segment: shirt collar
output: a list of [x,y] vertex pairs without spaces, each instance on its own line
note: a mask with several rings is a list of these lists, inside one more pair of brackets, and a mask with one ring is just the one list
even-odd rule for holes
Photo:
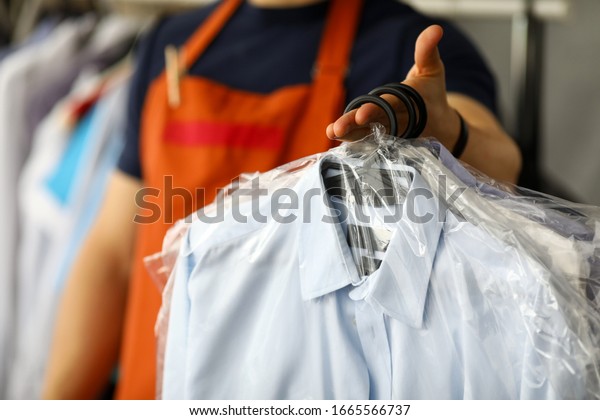
[[[340,224],[330,222],[335,219],[334,211],[328,203],[321,173],[322,166],[326,161],[340,159],[333,155],[326,155],[310,168],[299,185],[299,192],[305,195],[309,190],[312,197],[309,201],[305,199],[301,216],[296,220],[299,230],[299,260],[302,296],[304,300],[317,298],[352,284],[356,287],[350,292],[350,297],[355,300],[363,299],[386,314],[414,328],[422,328],[426,297],[434,260],[444,222],[440,216],[446,213],[439,208],[439,202],[421,175],[414,169],[409,169],[413,175],[402,211],[402,216],[394,224],[394,233],[379,269],[366,279],[360,277]],[[343,163],[348,164],[348,160],[343,158]],[[418,222],[415,217],[422,217]]]

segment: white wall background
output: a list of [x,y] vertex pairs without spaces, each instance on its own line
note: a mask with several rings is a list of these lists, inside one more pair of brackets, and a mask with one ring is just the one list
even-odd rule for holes
[[545,139],[543,151],[543,171],[552,181],[567,188],[584,201],[600,205],[600,0],[574,0],[572,14],[567,22],[550,24],[547,33],[545,68],[546,76],[544,84],[543,133]]

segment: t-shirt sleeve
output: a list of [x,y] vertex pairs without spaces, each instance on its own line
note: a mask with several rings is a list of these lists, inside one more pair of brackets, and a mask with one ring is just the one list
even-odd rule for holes
[[140,156],[140,132],[141,116],[147,92],[152,76],[150,72],[153,48],[159,27],[157,27],[145,35],[138,44],[135,56],[135,69],[129,89],[129,93],[127,101],[127,117],[125,129],[125,144],[117,165],[119,170],[133,177],[140,179],[142,178],[142,172]]

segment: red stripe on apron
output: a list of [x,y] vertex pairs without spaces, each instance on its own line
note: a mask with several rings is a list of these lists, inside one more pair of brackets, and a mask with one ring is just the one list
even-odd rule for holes
[[236,124],[213,122],[196,121],[192,122],[169,122],[166,126],[164,132],[164,138],[166,142],[186,146],[222,146],[236,148],[267,149],[277,149],[281,147],[284,141],[284,135],[283,130],[277,127],[270,127],[247,124]]

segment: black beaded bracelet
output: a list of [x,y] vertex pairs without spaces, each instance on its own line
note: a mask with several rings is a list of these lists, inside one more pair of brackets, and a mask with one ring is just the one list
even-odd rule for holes
[[457,110],[456,112],[459,117],[460,121],[460,131],[458,139],[452,151],[453,156],[458,159],[460,158],[464,151],[467,145],[468,141],[469,134],[469,130],[467,125],[461,114]]

